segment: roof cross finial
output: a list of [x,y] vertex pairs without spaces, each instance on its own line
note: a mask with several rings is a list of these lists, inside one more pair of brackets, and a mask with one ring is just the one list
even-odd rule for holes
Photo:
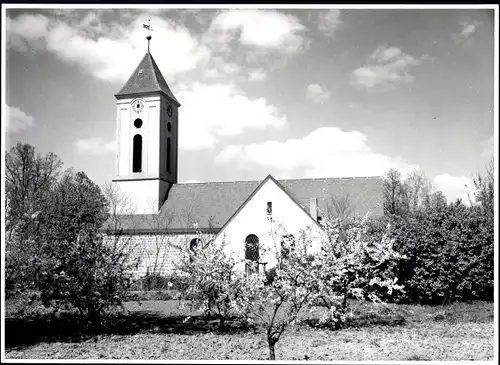
[[152,37],[151,36],[151,31],[154,29],[151,26],[151,22],[149,18],[148,20],[148,24],[143,24],[143,28],[144,28],[148,30],[148,34],[146,38],[148,41],[148,53],[150,53],[150,41]]

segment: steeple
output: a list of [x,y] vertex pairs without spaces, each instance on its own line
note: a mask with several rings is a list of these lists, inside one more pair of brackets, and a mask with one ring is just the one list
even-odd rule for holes
[[118,145],[116,171],[116,177],[113,181],[123,192],[129,196],[137,207],[137,214],[156,214],[165,202],[172,185],[177,183],[178,159],[178,111],[180,104],[174,96],[159,69],[150,51],[150,25],[143,25],[148,31],[148,49],[141,61],[120,91],[115,96],[117,100],[117,127]]
[[144,95],[146,93],[155,93],[159,92],[164,94],[169,99],[179,106],[181,105],[174,96],[159,69],[153,57],[150,52],[147,52],[135,70],[121,89],[115,96],[117,99],[127,97],[131,97],[138,94]]

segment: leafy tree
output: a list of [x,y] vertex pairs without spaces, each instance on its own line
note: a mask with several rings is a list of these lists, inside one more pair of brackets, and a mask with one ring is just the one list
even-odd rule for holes
[[100,229],[109,216],[108,202],[98,186],[89,179],[84,173],[68,170],[55,186],[50,200],[41,217],[43,221],[41,236],[41,254],[37,263],[38,281],[42,300],[47,304],[54,300],[60,300],[71,303],[92,326],[99,326],[107,309],[119,303],[130,285],[130,271],[135,263],[130,262],[128,252],[104,239]]
[[71,170],[67,170],[59,181],[54,186],[50,199],[47,199],[43,210],[45,214],[41,217],[43,223],[39,233],[54,246],[57,242],[67,241],[68,242],[75,242],[77,238],[82,231],[97,231],[109,217],[108,208],[108,202],[98,186],[89,179],[85,173]]
[[62,163],[58,157],[51,153],[44,155],[35,152],[35,148],[28,144],[18,142],[5,156],[5,186],[6,190],[5,231],[5,274],[6,294],[9,295],[23,292],[29,289],[35,289],[35,278],[34,261],[39,254],[39,231],[41,223],[41,215],[47,200],[51,196],[52,189],[60,174]]

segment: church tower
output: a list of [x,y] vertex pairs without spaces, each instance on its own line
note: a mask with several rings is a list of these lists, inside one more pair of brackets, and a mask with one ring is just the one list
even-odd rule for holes
[[177,182],[178,158],[178,109],[180,105],[167,84],[149,50],[150,35],[148,35],[148,51],[123,87],[115,96],[117,100],[117,141],[116,178],[112,182],[118,185],[119,190],[129,196],[137,209],[137,214],[156,214],[166,200],[171,187]]

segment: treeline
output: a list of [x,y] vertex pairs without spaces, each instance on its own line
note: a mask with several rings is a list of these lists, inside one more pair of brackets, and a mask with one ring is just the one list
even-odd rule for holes
[[391,170],[386,174],[384,184],[384,216],[375,222],[375,232],[382,232],[386,226],[390,224],[390,231],[395,241],[394,249],[408,258],[400,260],[394,268],[396,275],[405,288],[405,294],[389,299],[411,302],[435,304],[443,304],[450,301],[493,300],[494,286],[494,178],[493,159],[484,172],[476,175],[473,179],[475,189],[467,199],[467,204],[461,199],[448,203],[442,192],[435,190],[422,172],[413,172],[405,181],[397,170]]

